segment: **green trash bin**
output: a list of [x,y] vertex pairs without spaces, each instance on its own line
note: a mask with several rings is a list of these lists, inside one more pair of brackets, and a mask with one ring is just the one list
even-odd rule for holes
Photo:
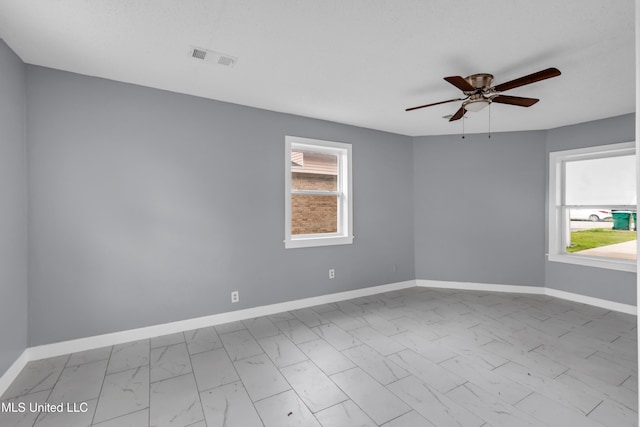
[[635,212],[632,213],[633,217],[634,231],[637,231],[637,213]]
[[630,219],[631,213],[630,211],[613,211],[612,214],[614,224],[613,225],[613,230],[629,230]]

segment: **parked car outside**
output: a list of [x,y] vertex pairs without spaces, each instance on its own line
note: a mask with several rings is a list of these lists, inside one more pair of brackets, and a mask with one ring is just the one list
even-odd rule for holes
[[606,219],[612,218],[611,210],[597,209],[570,209],[570,220],[579,220],[590,221],[594,222],[603,221]]

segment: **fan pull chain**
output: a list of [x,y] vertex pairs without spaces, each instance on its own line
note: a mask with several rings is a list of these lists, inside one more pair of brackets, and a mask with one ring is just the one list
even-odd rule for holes
[[463,115],[462,120],[462,139],[465,139],[465,118]]
[[491,103],[489,103],[488,108],[489,108],[488,115],[489,120],[488,127],[488,138],[491,138]]

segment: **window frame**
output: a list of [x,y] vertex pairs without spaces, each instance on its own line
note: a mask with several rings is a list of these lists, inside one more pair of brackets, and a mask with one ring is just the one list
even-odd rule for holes
[[[547,257],[548,261],[559,262],[601,268],[632,272],[637,272],[637,260],[625,260],[612,258],[588,256],[575,253],[569,253],[565,252],[566,240],[565,216],[570,208],[578,208],[577,205],[565,205],[565,165],[567,161],[584,160],[637,154],[635,142],[626,142],[559,151],[549,153],[549,187],[548,210],[548,250]],[[599,205],[580,206],[580,208],[603,207]],[[630,206],[607,206],[611,208],[629,208]]]
[[[352,145],[347,143],[321,140],[292,136],[285,136],[285,235],[284,244],[286,249],[323,246],[353,244],[353,233],[352,158]],[[335,155],[338,157],[338,191],[292,190],[292,182],[291,151],[297,149]],[[337,227],[337,233],[324,233],[297,235],[292,235],[291,225],[292,215],[291,199],[293,194],[332,196],[336,196],[338,200]]]

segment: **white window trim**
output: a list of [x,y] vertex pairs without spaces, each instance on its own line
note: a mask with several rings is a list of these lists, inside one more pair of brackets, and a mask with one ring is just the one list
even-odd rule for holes
[[562,224],[563,218],[563,172],[565,161],[570,160],[582,160],[612,156],[636,154],[635,142],[626,142],[599,146],[553,152],[549,153],[549,188],[548,211],[548,238],[549,250],[547,256],[549,261],[632,272],[637,272],[637,260],[623,260],[600,257],[591,257],[583,255],[565,253],[563,246],[563,228]]
[[[285,136],[285,236],[284,243],[286,248],[298,248],[349,244],[353,244],[353,218],[352,163],[352,148],[351,144],[290,136]],[[338,232],[306,235],[292,235],[291,230],[291,154],[292,149],[305,149],[339,155],[338,166],[340,170],[338,182],[341,200],[339,204],[340,210],[338,217]]]

